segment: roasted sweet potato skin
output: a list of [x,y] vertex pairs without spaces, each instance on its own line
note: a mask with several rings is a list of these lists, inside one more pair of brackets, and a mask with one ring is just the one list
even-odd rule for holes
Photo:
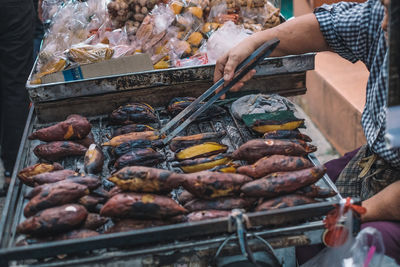
[[24,216],[28,217],[32,216],[41,210],[73,202],[83,196],[89,193],[88,189],[86,186],[70,182],[61,181],[56,183],[51,184],[47,184],[40,187],[41,190],[28,202],[24,209]]
[[271,139],[253,139],[240,146],[238,149],[233,152],[232,157],[235,159],[245,160],[252,163],[256,161],[265,156],[272,155],[305,156],[307,152],[304,147],[297,143],[285,140]]
[[312,198],[329,198],[334,196],[337,195],[337,192],[329,188],[323,188],[315,185],[311,185],[298,189],[295,193],[295,194],[301,195]]
[[59,170],[63,170],[63,167],[58,163],[49,164],[47,163],[40,163],[33,165],[25,168],[20,171],[17,176],[23,183],[29,186],[34,186],[34,181],[32,177],[40,174],[54,171]]
[[183,206],[190,212],[204,210],[230,210],[238,208],[239,209],[247,209],[257,200],[254,198],[229,197],[228,197],[219,198],[211,200],[195,199],[188,202]]
[[129,152],[123,155],[117,159],[114,165],[115,169],[120,169],[129,166],[146,166],[151,167],[156,165],[164,161],[165,160],[164,156],[160,153],[151,148],[142,148],[140,149],[136,149]]
[[39,158],[47,160],[52,162],[57,161],[65,157],[70,156],[79,156],[84,155],[87,149],[85,146],[76,143],[71,141],[56,141],[45,144],[40,144],[34,148],[34,154]]
[[237,172],[247,175],[254,178],[259,178],[271,173],[276,172],[293,171],[311,167],[314,165],[307,159],[302,157],[279,155],[273,155],[271,156],[263,157],[256,162],[252,165],[242,166],[237,169]]
[[220,210],[202,210],[204,211],[199,211],[191,212],[191,213],[187,215],[187,218],[188,222],[194,222],[211,219],[219,218],[223,217],[227,217],[229,216],[231,212],[230,211]]
[[326,169],[322,166],[317,166],[309,168],[291,172],[278,172],[268,175],[263,178],[250,182],[246,184],[241,187],[241,191],[247,196],[256,197],[273,197],[284,194],[288,194],[293,192],[301,188],[314,183],[320,179],[325,173]]
[[94,136],[92,132],[89,132],[89,133],[85,138],[81,139],[74,140],[74,142],[84,146],[88,149],[91,144],[95,144],[96,143],[95,140]]
[[183,183],[183,187],[188,191],[194,195],[199,198],[206,199],[211,199],[219,197],[230,196],[238,194],[242,185],[253,180],[246,175],[230,173],[224,173],[205,171],[196,173],[188,174],[183,175],[185,178]]
[[298,139],[303,140],[307,142],[311,142],[312,140],[310,137],[297,131],[293,130],[276,130],[274,131],[273,131],[265,133],[263,137],[266,139]]
[[87,136],[91,129],[91,125],[86,118],[76,114],[68,116],[66,120],[58,123],[52,126],[38,130],[31,134],[31,135],[27,138],[31,140],[36,139],[47,142],[68,140],[81,139]]
[[160,219],[170,217],[187,213],[187,210],[170,198],[162,196],[150,194],[128,193],[120,193],[109,199],[101,210],[100,215],[107,217],[125,218],[146,219]]
[[190,201],[194,200],[195,198],[195,196],[186,190],[183,190],[177,197],[178,202],[182,205],[184,205]]
[[135,166],[131,167],[126,167],[113,174],[108,180],[116,184],[120,189],[127,190],[137,192],[146,192],[150,193],[157,192],[168,192],[182,184],[185,177],[179,174],[166,170],[147,167]]
[[35,185],[40,185],[48,183],[54,183],[65,179],[68,177],[72,176],[76,176],[79,174],[72,170],[64,169],[66,170],[62,170],[44,173],[39,174],[32,177],[32,179]]
[[94,213],[88,213],[87,217],[83,226],[83,228],[93,230],[95,230],[104,225],[108,220],[108,218],[98,215],[100,214]]
[[[173,116],[175,116],[178,114],[188,106],[196,99],[192,97],[178,97],[171,100],[167,108],[169,113]],[[221,116],[227,112],[222,108],[216,105],[211,105],[208,109],[204,111],[204,113],[199,116],[196,120],[201,120],[208,119],[211,117]],[[200,103],[197,108],[199,108],[205,103]]]
[[86,173],[91,174],[96,174],[101,172],[103,167],[104,161],[104,155],[101,149],[95,144],[91,144],[85,154],[84,161],[84,169]]
[[290,194],[292,195],[287,195],[279,197],[274,198],[263,202],[256,207],[254,211],[264,211],[278,209],[297,206],[307,204],[316,203],[317,201],[311,198],[305,196],[294,194]]
[[50,235],[56,233],[66,232],[75,228],[78,228],[85,220],[87,216],[87,211],[83,206],[75,204],[66,204],[58,207],[46,209],[27,219],[23,222],[17,227],[17,232],[21,234],[27,234],[35,236],[43,236]]
[[143,132],[133,132],[121,135],[114,137],[107,142],[106,142],[101,145],[105,146],[109,146],[116,147],[122,145],[123,143],[130,142],[136,140],[151,140],[149,141],[161,139],[159,138],[161,137],[155,133],[157,132],[151,131],[147,131]]
[[226,135],[226,131],[222,131],[218,132],[210,132],[193,135],[187,136],[179,136],[172,139],[169,145],[169,147],[174,153],[178,150],[188,148],[188,147],[200,144],[207,142],[218,142],[222,137]]
[[96,212],[99,204],[102,204],[106,202],[108,200],[103,198],[91,195],[85,195],[78,200],[78,203],[84,206],[88,211],[92,212]]
[[94,190],[100,187],[101,185],[101,179],[97,176],[89,174],[90,175],[85,175],[73,176],[67,177],[67,179],[63,181],[67,182],[71,182],[87,186],[89,190]]

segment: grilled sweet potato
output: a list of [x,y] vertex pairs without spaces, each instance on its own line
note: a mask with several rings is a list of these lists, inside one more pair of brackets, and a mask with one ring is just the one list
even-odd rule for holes
[[187,213],[187,210],[170,198],[162,196],[150,194],[128,193],[120,193],[108,200],[101,210],[100,215],[108,217],[126,218],[145,219],[160,219],[170,217]]
[[290,194],[292,195],[287,195],[279,197],[278,197],[265,201],[257,206],[254,211],[262,211],[278,209],[296,206],[313,203],[317,202],[317,201],[311,198],[305,196],[294,194]]
[[160,140],[151,140],[139,139],[137,140],[133,140],[128,142],[122,143],[122,144],[115,147],[111,150],[112,155],[117,158],[118,158],[127,153],[137,149],[144,148],[159,148],[163,146],[164,145],[162,141]]
[[145,148],[141,149],[137,149],[127,153],[118,158],[114,164],[115,169],[120,169],[129,166],[147,166],[151,167],[156,165],[161,162],[166,161],[165,160],[164,156],[160,153],[151,148]]
[[222,173],[206,171],[196,173],[188,174],[184,174],[185,180],[184,178],[183,186],[185,189],[194,195],[199,198],[206,199],[211,199],[219,197],[230,196],[237,194],[240,190],[240,186],[253,180],[246,175],[230,173]]
[[217,142],[223,137],[226,135],[226,131],[222,131],[218,132],[208,132],[200,134],[185,136],[179,136],[172,139],[169,145],[169,148],[174,152],[178,150],[188,148],[188,147],[200,144],[207,142]]
[[39,158],[44,159],[50,161],[57,161],[65,157],[70,156],[80,156],[85,154],[87,148],[82,145],[76,143],[71,141],[57,141],[44,144],[40,144],[34,148],[34,154]]
[[309,168],[291,172],[279,172],[273,173],[260,179],[250,182],[246,184],[241,187],[241,191],[247,196],[256,197],[274,197],[279,195],[286,194],[294,192],[300,188],[314,183],[320,179],[325,173],[326,169],[322,166],[317,166]]
[[110,122],[113,124],[118,124],[122,125],[142,123],[149,123],[158,122],[157,117],[154,110],[150,105],[143,103],[130,103],[132,104],[127,104],[118,108],[111,113],[110,118]]
[[237,169],[240,165],[231,162],[225,165],[220,165],[215,167],[209,170],[214,172],[231,173],[237,173]]
[[101,179],[97,176],[89,174],[90,175],[84,175],[74,176],[66,177],[68,178],[63,181],[67,182],[71,182],[84,185],[88,187],[89,190],[94,190],[99,187],[100,187],[101,183]]
[[87,217],[83,226],[83,228],[93,230],[95,230],[104,225],[108,220],[108,218],[98,215],[100,214],[94,213],[88,213]]
[[58,123],[52,126],[38,130],[33,133],[27,138],[31,140],[36,139],[47,142],[56,141],[71,140],[78,139],[82,139],[87,136],[91,129],[91,125],[86,118],[79,115],[75,114],[68,116],[66,120]]
[[185,173],[190,173],[197,172],[214,168],[214,167],[229,163],[231,160],[228,156],[227,154],[220,154],[216,155],[204,158],[200,158],[184,160],[174,165],[174,167],[178,167],[182,169]]
[[84,161],[84,169],[86,173],[91,174],[96,174],[101,172],[103,167],[104,161],[104,155],[101,149],[95,144],[91,144],[85,154]]
[[41,210],[73,202],[83,196],[89,193],[88,189],[86,186],[70,182],[59,181],[61,182],[39,186],[41,190],[27,203],[24,209],[24,216],[28,217],[32,216]]
[[27,219],[17,226],[17,232],[21,234],[27,234],[35,236],[43,236],[50,235],[56,233],[66,232],[75,228],[78,228],[85,220],[87,216],[87,211],[83,206],[75,204],[66,204],[58,207],[46,209]]
[[214,142],[206,142],[201,144],[189,147],[179,151],[175,154],[176,159],[182,161],[182,160],[186,160],[198,158],[202,158],[226,152],[228,148],[226,145],[221,144]]
[[155,131],[155,129],[148,125],[140,124],[131,124],[120,127],[114,130],[112,134],[112,137],[114,137],[125,134],[133,132],[153,131]]
[[224,198],[219,198],[211,200],[194,199],[184,205],[184,208],[190,212],[204,210],[230,210],[238,208],[239,209],[246,209],[250,207],[256,200],[255,198],[251,198],[229,197],[222,197]]
[[103,198],[91,195],[85,195],[78,200],[78,203],[84,206],[88,211],[93,212],[96,210],[98,205],[101,204],[105,203],[107,200]]
[[264,134],[267,132],[279,130],[294,130],[298,128],[303,124],[304,124],[304,119],[289,119],[284,121],[268,120],[256,120],[251,128],[255,131],[259,133]]
[[256,161],[265,156],[277,154],[279,155],[298,156],[305,156],[308,152],[304,148],[304,147],[296,143],[284,140],[272,139],[253,139],[240,146],[238,149],[233,152],[232,157],[235,159],[245,160],[252,163]]
[[84,146],[87,148],[92,144],[95,144],[96,143],[94,137],[93,133],[91,132],[89,132],[89,133],[85,138],[81,139],[74,140],[74,142]]
[[124,143],[129,142],[135,140],[156,140],[161,138],[155,133],[157,132],[151,131],[146,131],[144,132],[133,132],[121,135],[114,137],[110,140],[109,141],[102,144],[102,146],[109,146],[116,147]]
[[295,139],[280,139],[283,141],[287,141],[295,143],[300,145],[305,149],[307,153],[312,153],[316,151],[317,151],[317,147],[304,141],[305,140]]
[[66,179],[67,177],[74,176],[78,176],[79,174],[72,170],[65,169],[67,170],[60,170],[51,172],[43,173],[33,176],[32,178],[34,185],[40,185],[48,183],[53,183]]
[[229,216],[231,212],[230,211],[220,210],[205,210],[203,211],[196,211],[191,213],[187,215],[187,218],[188,222],[193,222],[211,219],[219,218],[223,217],[227,217]]
[[182,205],[184,205],[189,202],[195,199],[195,196],[186,190],[183,190],[177,197],[178,202]]
[[124,190],[128,190],[136,192],[168,192],[174,188],[178,187],[183,182],[184,178],[181,173],[179,174],[166,170],[146,167],[136,166],[131,167],[126,167],[113,174],[108,180],[116,184],[120,188]]
[[166,220],[147,220],[127,219],[121,219],[123,220],[118,220],[114,222],[114,225],[107,230],[106,233],[114,233],[130,231],[135,230],[148,228],[153,227],[167,225],[172,223]]
[[275,130],[277,131],[273,131],[265,133],[263,137],[266,139],[299,139],[307,142],[311,142],[312,140],[310,137],[297,131],[293,130]]
[[334,196],[337,195],[337,192],[329,188],[323,188],[315,185],[311,185],[299,189],[293,194],[296,194],[301,195],[312,198],[329,198]]
[[289,171],[293,171],[311,167],[314,165],[307,159],[302,157],[279,155],[273,155],[271,156],[263,157],[256,162],[252,165],[242,166],[237,169],[237,172],[240,173],[245,174],[254,178],[259,178],[271,173],[276,172]]
[[21,170],[17,175],[20,180],[25,184],[29,186],[33,186],[34,184],[33,176],[41,174],[58,170],[62,170],[64,168],[58,163],[49,164],[45,163],[40,163],[30,166],[29,166]]

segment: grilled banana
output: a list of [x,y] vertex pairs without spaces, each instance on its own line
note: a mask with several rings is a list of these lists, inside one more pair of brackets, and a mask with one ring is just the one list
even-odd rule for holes
[[[172,99],[167,109],[172,116],[176,116],[178,114],[182,111],[193,102],[197,98],[189,97],[179,97]],[[211,105],[208,109],[203,112],[196,120],[199,120],[210,119],[210,117],[214,117],[222,115],[226,113],[226,111],[222,108],[216,105]],[[204,104],[203,102],[199,104],[198,108],[199,108]]]
[[162,141],[160,140],[150,140],[140,139],[138,140],[133,140],[122,144],[118,146],[113,148],[111,151],[112,155],[117,158],[123,155],[136,149],[143,148],[159,148],[163,146],[164,145]]
[[115,169],[120,169],[127,166],[148,166],[150,167],[162,162],[165,160],[164,156],[158,152],[151,148],[145,148],[143,149],[136,149],[123,155],[117,159],[114,165]]
[[174,152],[180,149],[182,149],[207,142],[216,142],[226,135],[226,131],[222,131],[218,132],[210,132],[193,135],[176,137],[172,139],[169,145],[169,148]]
[[253,130],[259,133],[264,134],[268,132],[279,130],[294,130],[301,126],[304,122],[304,119],[297,119],[299,120],[283,121],[272,121],[266,120],[268,121],[259,120],[254,123],[252,127]]
[[113,131],[112,137],[118,136],[120,135],[129,133],[134,132],[153,131],[155,131],[155,129],[148,125],[140,124],[131,124],[118,128]]
[[231,162],[225,165],[220,165],[215,167],[209,170],[214,172],[231,173],[236,173],[239,166],[240,165]]
[[297,131],[291,130],[278,130],[274,131],[265,133],[263,137],[266,139],[299,139],[307,142],[311,142],[312,140],[310,137]]
[[189,147],[185,149],[181,150],[175,154],[176,159],[181,161],[183,160],[192,159],[211,156],[211,155],[215,155],[220,153],[224,153],[227,151],[228,147],[225,145],[220,144],[215,142],[207,142],[202,144]]
[[182,161],[174,166],[174,167],[178,167],[182,169],[185,173],[190,173],[197,172],[205,170],[208,170],[220,165],[229,163],[232,160],[225,154],[219,154],[206,158],[202,158],[190,159]]
[[114,124],[119,124],[123,125],[141,123],[148,123],[157,122],[157,117],[154,110],[150,105],[143,103],[130,103],[132,104],[127,104],[118,108],[118,109],[114,110],[110,116],[110,122]]
[[102,146],[111,146],[115,147],[127,142],[135,140],[139,140],[143,139],[148,140],[155,140],[160,139],[160,136],[155,133],[157,132],[151,131],[146,131],[142,132],[134,132],[117,136],[112,138],[111,140],[102,144]]
[[102,171],[104,160],[104,156],[102,150],[95,144],[91,144],[85,154],[84,161],[84,169],[86,173],[91,174],[96,174]]

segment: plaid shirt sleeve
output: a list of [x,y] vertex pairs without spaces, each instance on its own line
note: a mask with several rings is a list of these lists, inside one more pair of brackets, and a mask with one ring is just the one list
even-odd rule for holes
[[363,3],[354,3],[346,2],[330,5],[324,5],[316,9],[314,12],[320,25],[320,29],[329,46],[337,53],[346,59],[354,63],[359,60],[363,61],[364,63],[368,64],[368,57],[370,50],[370,44],[379,33],[380,22],[383,18],[378,16],[380,16],[381,12],[375,12],[376,5],[379,0],[370,0]]

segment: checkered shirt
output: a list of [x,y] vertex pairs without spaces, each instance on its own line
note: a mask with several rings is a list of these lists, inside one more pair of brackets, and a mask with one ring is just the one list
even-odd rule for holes
[[395,168],[400,168],[400,149],[387,149],[384,139],[386,127],[386,115],[387,97],[388,93],[387,86],[388,71],[387,70],[388,50],[384,32],[381,27],[381,23],[384,16],[384,8],[379,0],[370,0],[364,3],[354,3],[346,2],[330,5],[324,5],[316,9],[314,12],[319,23],[321,31],[329,46],[337,53],[344,58],[354,63],[360,60],[364,63],[370,72],[366,90],[366,102],[361,121],[368,145],[372,151],[382,158]]

